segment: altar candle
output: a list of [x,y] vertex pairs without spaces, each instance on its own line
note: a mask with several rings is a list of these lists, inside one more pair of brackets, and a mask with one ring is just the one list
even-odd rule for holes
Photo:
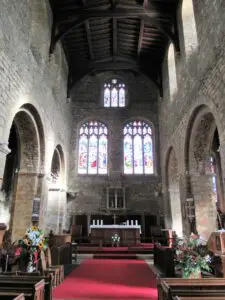
[[97,219],[97,225],[99,225],[99,219]]
[[93,225],[95,225],[95,219],[93,219]]
[[138,221],[136,219],[135,224],[137,227],[138,225]]
[[127,226],[129,226],[129,220],[127,220]]
[[103,220],[101,220],[101,225],[103,225]]
[[133,220],[131,220],[131,226],[133,226]]

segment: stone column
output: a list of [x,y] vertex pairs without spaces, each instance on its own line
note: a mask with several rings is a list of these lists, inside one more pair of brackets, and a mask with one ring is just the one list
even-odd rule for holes
[[10,216],[9,207],[6,206],[4,193],[1,190],[2,185],[3,181],[4,171],[5,169],[6,157],[11,151],[8,147],[8,143],[0,143],[0,223],[5,223],[8,227]]

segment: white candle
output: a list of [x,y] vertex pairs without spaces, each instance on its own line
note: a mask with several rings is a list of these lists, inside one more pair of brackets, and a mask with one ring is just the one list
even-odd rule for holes
[[129,220],[127,220],[127,226],[129,226]]
[[93,225],[95,225],[95,219],[93,219]]
[[101,225],[103,225],[103,220],[101,220]]
[[97,225],[99,225],[99,219],[97,219]]
[[133,220],[131,220],[131,226],[133,226]]
[[137,227],[138,225],[138,221],[136,219],[135,224]]

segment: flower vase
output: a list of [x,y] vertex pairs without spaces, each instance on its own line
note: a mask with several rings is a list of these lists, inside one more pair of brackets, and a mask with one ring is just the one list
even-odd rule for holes
[[32,273],[32,272],[36,271],[36,267],[33,257],[33,252],[31,252],[30,251],[28,260],[27,271],[28,273]]

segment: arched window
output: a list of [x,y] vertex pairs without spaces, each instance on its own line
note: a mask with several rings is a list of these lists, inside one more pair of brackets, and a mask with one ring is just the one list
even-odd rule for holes
[[168,50],[168,66],[169,84],[170,98],[172,101],[175,93],[176,93],[177,89],[177,80],[176,71],[175,56],[174,45],[171,43]]
[[198,40],[196,26],[195,18],[194,14],[193,1],[191,0],[183,0],[181,13],[182,15],[183,32],[184,38],[184,47],[186,56],[188,56],[197,48],[198,44]]
[[80,129],[79,134],[79,149],[78,172],[80,174],[107,174],[107,159],[108,137],[108,130],[106,126],[102,123],[97,121],[91,121],[83,124]]
[[126,97],[126,92],[125,85],[121,80],[117,79],[112,79],[110,80],[104,84],[104,107],[125,107]]
[[125,125],[123,132],[124,136],[124,174],[153,174],[154,170],[153,163],[153,147],[152,130],[150,126],[146,123],[139,120],[130,122]]

